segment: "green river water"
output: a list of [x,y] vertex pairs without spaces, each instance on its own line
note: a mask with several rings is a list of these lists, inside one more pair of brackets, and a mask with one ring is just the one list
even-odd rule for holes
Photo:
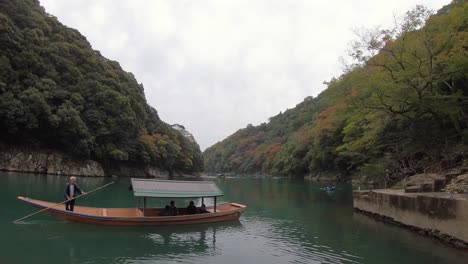
[[[246,204],[248,208],[239,221],[195,226],[161,227],[108,227],[79,224],[58,220],[45,214],[41,214],[15,224],[10,221],[35,211],[35,209],[15,200],[18,195],[51,201],[61,201],[68,177],[58,176],[0,172],[0,207],[2,211],[0,217],[0,264],[13,263],[246,263],[409,263],[468,263],[468,253],[450,248],[435,241],[403,229],[376,221],[366,216],[353,212],[352,205],[352,190],[350,185],[340,185],[334,193],[323,192],[320,184],[305,181],[269,178],[238,178],[212,179],[226,192],[221,201],[231,201]],[[82,188],[88,191],[114,180],[116,184],[78,200],[77,205],[105,207],[135,207],[136,201],[128,189],[130,178],[79,178],[78,182]],[[165,205],[168,200],[152,201],[152,205]],[[187,201],[176,200],[178,207],[186,206]]]

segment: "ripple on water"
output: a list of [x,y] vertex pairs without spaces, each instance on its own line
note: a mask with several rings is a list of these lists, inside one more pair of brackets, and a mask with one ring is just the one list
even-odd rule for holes
[[288,262],[295,263],[359,263],[363,260],[361,258],[325,244],[320,244],[320,239],[316,236],[312,236],[309,240],[304,234],[305,227],[299,224],[291,225],[290,221],[283,221],[279,219],[273,219],[265,217],[250,217],[243,220],[243,223],[249,235],[263,245],[263,252],[281,259],[288,258]]

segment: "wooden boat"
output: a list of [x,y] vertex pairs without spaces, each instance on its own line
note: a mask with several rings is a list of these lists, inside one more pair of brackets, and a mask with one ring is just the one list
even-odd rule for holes
[[[167,181],[147,179],[132,179],[132,183],[134,195],[139,198],[143,198],[143,207],[140,209],[140,199],[138,199],[138,204],[137,208],[103,208],[76,206],[73,212],[64,210],[64,206],[56,207],[54,203],[19,196],[18,199],[34,207],[41,209],[52,207],[44,212],[61,219],[74,222],[98,225],[127,226],[153,226],[176,225],[198,224],[237,220],[246,208],[246,206],[238,203],[231,203],[220,205],[216,205],[216,198],[223,195],[214,182],[184,181]],[[198,198],[213,197],[215,202],[213,206],[207,206],[207,213],[190,214],[185,214],[183,209],[179,210],[180,214],[175,216],[159,216],[163,209],[161,208],[146,208],[146,199],[151,197],[166,198]]]

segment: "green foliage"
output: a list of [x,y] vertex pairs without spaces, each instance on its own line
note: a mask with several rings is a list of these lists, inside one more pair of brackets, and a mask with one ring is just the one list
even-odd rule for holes
[[114,149],[109,153],[113,159],[121,161],[125,161],[128,160],[128,153],[125,152],[120,150]]
[[369,177],[392,181],[396,175],[410,174],[431,170],[439,170],[456,162],[466,153],[458,151],[460,142],[467,142],[468,128],[468,57],[466,50],[468,35],[467,27],[468,5],[465,1],[457,1],[445,7],[435,15],[430,16],[431,12],[420,6],[408,12],[397,27],[387,30],[377,28],[358,31],[359,40],[353,43],[351,54],[356,61],[340,78],[329,81],[327,89],[316,98],[308,98],[294,108],[271,118],[269,123],[255,127],[250,126],[237,132],[206,150],[204,154],[207,171],[261,172],[273,174],[296,175],[329,171],[342,174],[364,174]]
[[[123,71],[118,62],[108,60],[92,49],[87,40],[77,31],[63,25],[54,17],[47,14],[37,0],[17,0],[13,1],[1,1],[0,7],[0,140],[18,144],[32,144],[60,149],[72,154],[94,159],[155,165],[167,170],[200,171],[204,168],[198,145],[190,141],[159,119],[157,112],[147,104],[142,87],[131,73]],[[160,142],[148,142],[140,140],[144,136],[157,134],[165,139]]]

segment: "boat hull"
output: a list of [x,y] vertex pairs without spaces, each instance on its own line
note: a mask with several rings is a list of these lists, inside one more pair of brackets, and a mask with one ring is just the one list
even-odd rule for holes
[[[100,208],[75,206],[75,212],[67,211],[63,209],[64,205],[60,205],[49,209],[43,212],[49,214],[57,218],[69,221],[86,224],[114,226],[158,226],[181,225],[186,225],[210,223],[238,220],[247,206],[231,202],[230,204],[221,205],[217,207],[217,212],[191,215],[165,216],[145,216],[148,212],[135,208]],[[19,196],[18,199],[33,207],[40,209],[44,209],[52,206],[56,204],[27,198]],[[213,210],[213,207],[208,207],[208,210]]]

